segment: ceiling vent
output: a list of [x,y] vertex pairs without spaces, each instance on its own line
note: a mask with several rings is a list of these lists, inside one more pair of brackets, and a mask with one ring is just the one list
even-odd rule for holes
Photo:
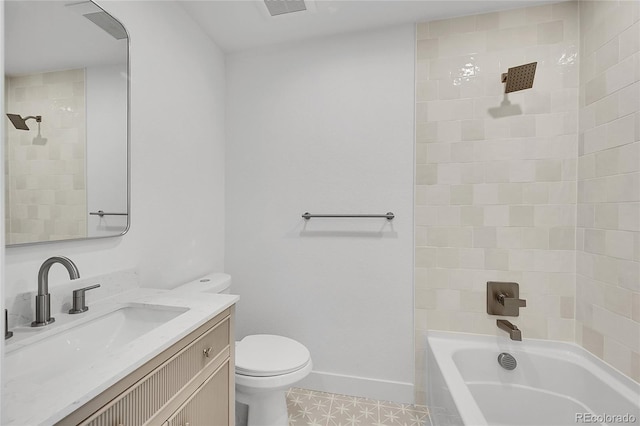
[[266,6],[271,16],[275,16],[289,13],[303,11],[307,10],[304,0],[264,0]]

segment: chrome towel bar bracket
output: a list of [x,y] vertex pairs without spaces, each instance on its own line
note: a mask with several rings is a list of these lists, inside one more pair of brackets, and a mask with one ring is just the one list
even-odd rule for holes
[[390,221],[394,219],[395,215],[391,212],[387,212],[386,214],[310,214],[309,212],[305,212],[302,216],[305,220],[309,220],[311,218],[385,218]]

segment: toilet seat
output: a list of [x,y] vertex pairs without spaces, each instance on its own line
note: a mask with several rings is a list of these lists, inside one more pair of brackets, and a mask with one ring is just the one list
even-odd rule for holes
[[270,377],[284,375],[298,371],[308,365],[310,361],[310,354],[307,348],[299,342],[282,336],[261,334],[247,336],[240,341],[236,343],[236,374],[253,377]]

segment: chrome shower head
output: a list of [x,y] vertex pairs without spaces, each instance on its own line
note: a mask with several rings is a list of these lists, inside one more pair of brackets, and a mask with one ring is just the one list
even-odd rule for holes
[[26,121],[30,119],[35,119],[39,124],[42,120],[42,116],[30,116],[23,118],[20,115],[7,113],[6,115],[10,120],[15,128],[19,130],[29,130],[29,128],[26,124]]
[[503,73],[502,76],[501,81],[506,84],[505,93],[508,93],[532,88],[534,80],[537,62],[533,62],[531,63],[509,68],[507,73]]

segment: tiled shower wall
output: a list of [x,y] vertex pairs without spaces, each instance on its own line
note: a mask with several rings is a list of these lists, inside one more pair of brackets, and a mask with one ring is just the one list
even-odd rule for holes
[[30,131],[17,130],[7,121],[6,165],[5,169],[6,179],[5,192],[7,211],[5,228],[7,244],[75,238],[86,236],[86,199],[85,158],[86,142],[85,81],[84,68],[12,77],[6,78],[6,111],[24,116],[42,115],[41,136],[48,139],[45,144],[34,143],[33,139],[38,133],[36,120],[27,121]]
[[593,353],[640,382],[640,208],[640,25],[639,21],[640,1],[610,1],[580,2],[581,49],[578,182],[576,312],[576,340]]
[[[521,328],[525,338],[545,338],[572,341],[574,336],[575,257],[579,31],[577,2],[556,4],[425,23],[417,26],[416,187],[416,272],[415,276],[416,376],[416,402],[424,403],[424,330],[431,329],[493,334],[503,332],[496,329],[495,318],[486,314],[486,281],[517,281],[528,306],[512,321]],[[535,61],[538,65],[533,89],[505,95],[501,75],[507,68]]]

